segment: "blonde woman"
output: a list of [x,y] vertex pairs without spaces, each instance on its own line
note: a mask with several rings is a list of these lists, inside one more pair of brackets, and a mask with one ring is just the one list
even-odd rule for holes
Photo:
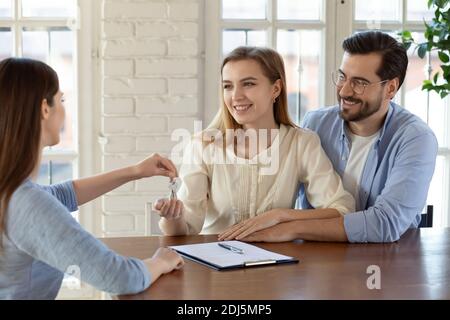
[[[177,199],[160,199],[154,207],[161,214],[160,227],[165,234],[171,235],[194,234],[219,234],[219,240],[243,239],[252,232],[266,228],[281,222],[302,219],[338,218],[354,209],[354,199],[343,187],[341,180],[321,147],[318,136],[313,132],[299,128],[290,120],[288,113],[285,73],[282,57],[273,49],[253,47],[239,47],[232,51],[224,60],[221,67],[223,104],[214,121],[200,137],[196,137],[186,148],[180,174],[183,183]],[[316,208],[312,210],[293,210],[301,183],[305,185],[309,201]],[[289,241],[297,237],[288,231],[273,241]]]

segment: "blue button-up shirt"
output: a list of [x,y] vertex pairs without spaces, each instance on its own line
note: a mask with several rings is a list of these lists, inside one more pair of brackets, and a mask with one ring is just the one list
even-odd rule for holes
[[[386,118],[378,138],[371,148],[366,161],[359,184],[359,196],[356,200],[356,212],[345,214],[344,219],[345,231],[350,242],[390,242],[398,240],[407,229],[417,227],[420,222],[420,215],[425,205],[429,186],[433,175],[438,149],[437,139],[431,129],[418,117],[396,104],[391,102]],[[305,116],[302,126],[318,133],[323,147],[338,174],[342,177],[348,160],[350,148],[349,139],[345,130],[345,122],[339,115],[339,105],[308,112]],[[303,208],[312,208],[308,202],[303,187],[300,191],[300,202]]]

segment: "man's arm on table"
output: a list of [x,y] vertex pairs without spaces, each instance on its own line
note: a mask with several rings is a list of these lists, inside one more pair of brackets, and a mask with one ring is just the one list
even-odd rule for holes
[[344,242],[348,241],[343,222],[345,218],[341,217],[325,219],[297,220],[278,224],[269,228],[258,231],[242,239],[242,241],[255,242],[282,242],[291,241],[297,239],[316,241]]

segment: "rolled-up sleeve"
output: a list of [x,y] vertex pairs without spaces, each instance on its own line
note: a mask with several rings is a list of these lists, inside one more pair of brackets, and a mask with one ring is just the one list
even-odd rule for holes
[[51,194],[55,197],[71,212],[78,211],[78,205],[76,196],[72,180],[61,183],[47,186],[41,185],[40,187],[47,192]]
[[434,172],[438,146],[435,136],[431,132],[427,132],[410,139],[400,147],[383,191],[376,199],[374,205],[365,210],[349,214],[344,217],[344,226],[349,242],[390,242],[397,241],[406,230],[411,227],[415,217],[422,212],[426,202],[429,186]]

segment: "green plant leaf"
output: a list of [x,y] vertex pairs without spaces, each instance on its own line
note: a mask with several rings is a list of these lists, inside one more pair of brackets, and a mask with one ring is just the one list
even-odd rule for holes
[[439,42],[443,41],[444,39],[445,41],[448,36],[448,30],[444,29],[442,29],[439,34]]
[[[442,99],[450,94],[450,0],[427,0],[427,3],[429,10],[433,10],[435,16],[430,21],[422,20],[425,26],[424,35],[425,39],[423,43],[417,44],[413,41],[417,53],[420,58],[424,58],[427,54],[427,52],[437,51],[437,54],[441,63],[442,77],[441,76],[440,70],[433,75],[432,79],[423,81],[422,90],[433,91],[440,95]],[[412,32],[403,32],[402,35],[406,43],[408,39],[406,37]],[[438,86],[438,80],[441,84]],[[444,80],[441,82],[440,79]]]
[[421,43],[418,48],[418,56],[423,59],[424,58],[427,51],[427,49],[428,43]]
[[435,6],[437,6],[439,8],[443,8],[445,5],[447,1],[448,0],[436,0],[434,1],[433,1]]
[[436,84],[438,80],[439,76],[439,72],[438,72],[434,75],[433,79],[433,83]]
[[443,18],[446,22],[447,20],[447,25],[450,19],[450,10],[445,11],[447,12],[442,13]]
[[433,85],[430,80],[425,80],[423,81],[422,90],[425,90],[430,91],[433,87]]
[[[434,45],[436,46],[436,47],[442,50],[448,50],[450,47],[450,39],[447,40],[441,41],[440,41]],[[449,35],[450,37],[450,32]]]
[[425,23],[426,27],[426,29],[424,33],[424,37],[428,40],[432,40],[433,34],[433,29]]
[[441,14],[439,10],[436,10],[435,13],[435,18],[432,20],[439,20],[439,18],[440,14]]
[[447,80],[446,81],[450,83],[450,66],[441,65],[441,67],[443,71],[443,78]]
[[445,63],[449,62],[449,60],[450,60],[448,55],[442,51],[439,51],[438,54],[440,60]]
[[412,44],[412,42],[405,42],[407,43],[403,43],[403,45],[406,51],[408,51]]
[[397,33],[404,39],[407,40],[412,39],[412,35],[410,31],[406,30],[405,30],[402,32]]

